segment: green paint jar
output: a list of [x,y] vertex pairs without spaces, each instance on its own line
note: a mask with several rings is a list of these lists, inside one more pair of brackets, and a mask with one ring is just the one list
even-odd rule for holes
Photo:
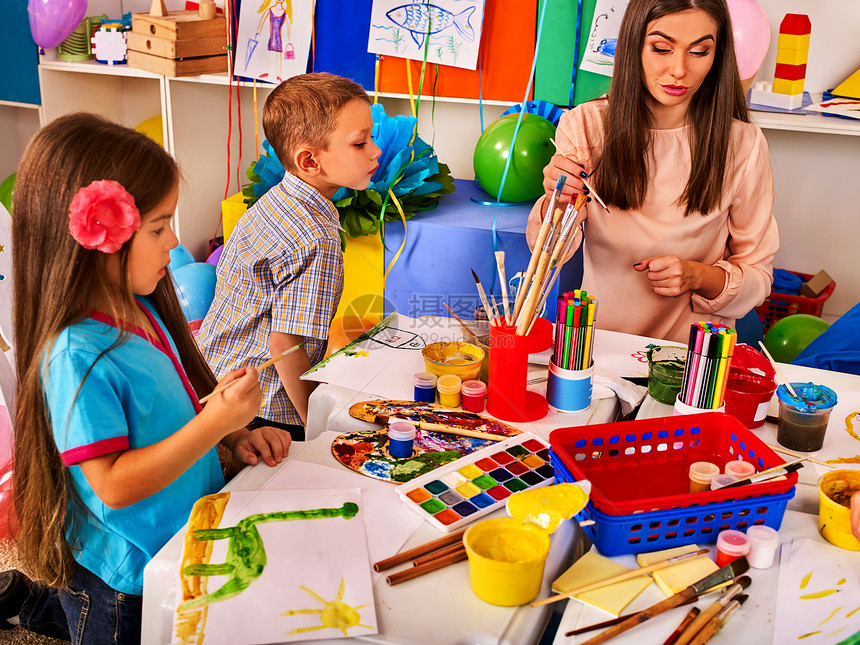
[[673,405],[682,387],[687,352],[686,348],[675,346],[651,346],[647,352],[647,357],[649,369],[648,386],[648,393],[653,399],[664,404]]

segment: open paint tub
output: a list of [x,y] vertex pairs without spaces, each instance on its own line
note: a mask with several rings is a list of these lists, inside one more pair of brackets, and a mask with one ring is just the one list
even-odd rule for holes
[[849,550],[860,551],[860,543],[851,531],[850,514],[850,497],[860,489],[860,471],[850,470],[836,470],[827,473],[820,478],[818,485],[820,503],[819,514],[819,530],[823,537],[835,545]]
[[471,343],[455,341],[432,343],[426,346],[422,350],[426,371],[439,376],[446,374],[453,374],[459,376],[464,381],[477,378],[480,372],[485,353],[480,347]]

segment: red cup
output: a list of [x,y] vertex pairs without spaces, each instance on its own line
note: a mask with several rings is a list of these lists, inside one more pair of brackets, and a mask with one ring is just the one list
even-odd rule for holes
[[764,422],[770,401],[776,389],[777,385],[774,380],[745,371],[738,371],[734,370],[730,371],[725,393],[725,412],[734,416],[750,429],[759,428]]

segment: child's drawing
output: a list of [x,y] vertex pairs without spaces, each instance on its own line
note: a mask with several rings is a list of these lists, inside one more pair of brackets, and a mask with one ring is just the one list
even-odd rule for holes
[[614,59],[620,23],[627,5],[627,0],[597,0],[586,47],[580,65],[580,69],[611,77],[614,69]]
[[368,52],[423,61],[426,55],[427,61],[476,70],[482,27],[484,0],[419,0],[409,3],[399,0],[373,0],[368,48]]
[[[185,553],[179,569],[181,584],[174,628],[175,644],[244,643],[252,644],[372,634],[377,632],[360,490],[266,490],[254,492],[221,493],[201,499],[193,509],[185,536]],[[306,609],[309,594],[321,603],[322,609]],[[251,621],[238,618],[253,615],[258,619]],[[312,621],[304,614],[315,614]]]
[[312,25],[312,3],[289,0],[252,0],[241,3],[237,43],[237,51],[234,73],[239,76],[251,77],[278,83],[285,79],[306,72]]

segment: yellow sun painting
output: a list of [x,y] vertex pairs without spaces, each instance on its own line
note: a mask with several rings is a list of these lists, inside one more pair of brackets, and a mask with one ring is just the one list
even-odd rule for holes
[[361,627],[372,629],[372,626],[360,624],[361,617],[357,610],[372,604],[369,603],[353,607],[342,602],[345,590],[345,582],[342,577],[336,598],[329,602],[310,589],[304,586],[298,587],[320,602],[322,609],[304,609],[283,611],[281,615],[285,616],[303,614],[320,614],[321,625],[296,628],[286,633],[292,635],[312,631],[332,628],[341,630],[345,638],[349,636],[347,630],[353,627]]

